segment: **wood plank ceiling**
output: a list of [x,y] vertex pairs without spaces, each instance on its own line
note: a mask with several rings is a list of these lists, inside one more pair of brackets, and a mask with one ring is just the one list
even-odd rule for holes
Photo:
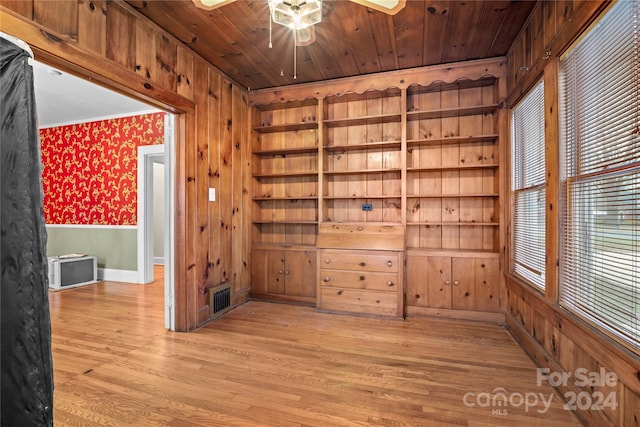
[[211,11],[196,8],[191,0],[126,0],[135,8],[195,51],[245,88],[259,89],[445,63],[505,55],[531,11],[535,1],[407,0],[406,7],[393,17],[347,0],[324,0],[322,22],[315,26],[315,43],[297,47],[297,79],[293,73],[293,56],[294,42],[291,30],[274,23],[272,32],[273,48],[269,49],[269,13],[267,0],[236,1]]

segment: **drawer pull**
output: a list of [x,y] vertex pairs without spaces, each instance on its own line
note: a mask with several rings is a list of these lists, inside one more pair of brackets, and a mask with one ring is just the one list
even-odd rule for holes
[[360,281],[364,281],[365,279],[365,275],[364,277],[363,275],[359,277]]
[[331,260],[327,258],[325,261],[326,264],[328,264],[332,261]]
[[329,276],[325,276],[323,280],[324,282],[328,282],[330,281],[330,277]]
[[363,231],[363,227],[358,227],[357,230],[359,231]]
[[365,262],[361,262],[360,261],[359,266],[364,267],[366,266],[366,263]]
[[388,262],[387,260],[387,265],[388,267],[392,267],[393,265],[393,263],[390,259]]
[[387,284],[387,286],[391,287],[395,285],[394,284],[392,281],[389,281]]
[[454,283],[455,286],[457,286],[461,283],[457,280],[455,280]]

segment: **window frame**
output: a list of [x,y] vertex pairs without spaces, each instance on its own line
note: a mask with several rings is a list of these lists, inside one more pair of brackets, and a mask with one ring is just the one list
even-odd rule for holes
[[[509,193],[511,202],[510,219],[510,240],[509,271],[512,275],[543,294],[546,292],[546,245],[547,241],[546,228],[546,182],[545,178],[546,164],[545,148],[546,144],[545,125],[545,89],[544,78],[540,78],[511,110],[510,121],[511,126],[510,157],[511,164],[509,182]],[[531,148],[524,147],[530,139],[523,140],[523,132],[528,133],[519,125],[521,113],[517,110],[527,107],[536,108],[534,120],[543,125],[537,129],[535,137],[541,138],[535,142],[534,154],[540,155],[532,162],[528,162],[525,156],[532,154]],[[524,226],[530,221],[534,222],[540,241],[521,249],[518,228],[522,225],[518,219],[524,220]],[[517,216],[518,200],[529,195],[537,195],[538,199],[538,206],[530,205],[523,215]],[[537,268],[523,260],[518,252],[537,249]],[[530,182],[530,175],[535,175],[534,184]],[[531,115],[529,111],[524,111],[523,114]],[[524,126],[533,124],[527,121]]]
[[[640,190],[630,201],[623,195],[617,180],[627,178],[640,189],[640,135],[626,139],[623,135],[611,141],[611,135],[623,127],[627,117],[640,130],[640,85],[636,77],[631,94],[631,108],[622,101],[621,111],[602,106],[606,103],[611,104],[614,98],[607,95],[612,92],[600,88],[598,77],[606,75],[608,80],[619,81],[610,78],[625,68],[619,64],[624,57],[636,62],[626,66],[636,71],[640,65],[638,58],[638,27],[630,23],[635,52],[635,56],[621,54],[605,64],[605,72],[595,66],[582,68],[571,57],[576,52],[585,56],[579,60],[590,65],[606,55],[594,53],[590,59],[586,43],[597,44],[600,33],[593,33],[594,43],[590,37],[593,31],[604,28],[602,22],[621,3],[616,3],[561,57],[558,70],[558,95],[559,103],[561,172],[559,182],[560,200],[560,258],[558,305],[623,344],[636,350],[640,347],[640,289],[637,278],[640,271],[637,238],[640,234],[637,226],[640,219]],[[613,228],[601,219],[598,207],[606,206],[624,207],[629,201],[632,209],[630,228],[634,239],[620,238],[614,245],[602,238]],[[624,39],[613,38],[614,44],[610,43],[600,47],[607,53],[628,47],[626,35]],[[626,248],[624,240],[629,240],[631,262],[617,252]],[[614,148],[622,144],[629,144],[630,153],[616,154]],[[616,19],[616,27],[609,20],[607,30],[616,35],[622,31]],[[630,285],[625,284],[621,271],[631,275]],[[587,84],[578,80],[582,75],[595,78]],[[636,0],[633,6],[636,20],[640,3]],[[624,98],[629,90],[623,89],[615,99]],[[621,257],[611,260],[612,253]],[[605,94],[594,95],[599,90]]]

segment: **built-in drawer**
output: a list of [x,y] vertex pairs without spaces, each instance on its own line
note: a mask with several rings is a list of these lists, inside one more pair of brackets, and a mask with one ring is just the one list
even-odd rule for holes
[[351,251],[326,249],[320,251],[320,268],[327,268],[339,270],[371,271],[382,272],[397,272],[399,268],[399,258],[397,252]]
[[354,249],[367,250],[392,250],[403,251],[405,248],[405,235],[404,226],[400,225],[379,224],[347,223],[327,223],[319,225],[318,229],[317,244],[318,248]]
[[321,290],[322,306],[322,310],[386,316],[398,316],[398,298],[396,293],[378,291],[355,289],[348,289],[332,287],[323,287]]
[[[403,318],[404,296],[403,273],[404,269],[403,252],[391,249],[385,250],[367,249],[360,246],[354,248],[324,247],[317,251],[317,308],[324,311],[372,315]],[[331,229],[334,233],[334,237],[345,231],[358,235],[358,233],[369,234],[375,227],[366,226],[362,227],[335,226]],[[349,240],[349,234],[343,234],[342,238]],[[362,239],[363,245],[366,239]]]
[[397,273],[388,273],[361,271],[348,271],[340,270],[322,269],[320,275],[321,282],[320,283],[322,287],[336,287],[358,289],[375,290],[391,292],[396,292],[398,288],[398,277]]

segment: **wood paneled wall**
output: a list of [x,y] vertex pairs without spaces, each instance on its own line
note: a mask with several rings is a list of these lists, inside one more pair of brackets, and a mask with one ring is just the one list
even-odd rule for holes
[[[584,400],[577,411],[587,425],[640,426],[640,356],[561,308],[558,303],[558,290],[559,234],[557,211],[559,194],[558,163],[559,147],[557,75],[559,57],[606,7],[609,2],[575,1],[541,1],[536,5],[523,29],[508,53],[509,87],[508,99],[510,107],[543,76],[545,80],[546,153],[547,175],[546,191],[547,209],[547,267],[546,292],[544,296],[507,273],[508,310],[506,314],[507,326],[519,342],[529,353],[539,366],[549,368],[551,372],[564,372],[575,375],[577,369],[585,369],[589,372],[598,372],[602,369],[617,374],[618,381],[614,387],[577,387],[571,382],[558,388],[563,393],[583,393]],[[606,407],[602,410],[587,408],[584,404],[588,397],[592,399],[598,391],[607,396],[613,392],[617,402],[617,408]],[[510,203],[504,203],[505,218],[510,219]],[[506,238],[505,244],[508,250],[510,239]]]
[[[122,1],[80,0],[31,0],[3,1],[0,7],[0,30],[23,40],[31,46],[38,59],[141,99],[161,108],[176,113],[175,166],[175,309],[176,329],[182,331],[191,330],[209,320],[208,289],[223,282],[232,282],[232,303],[237,304],[247,299],[250,285],[249,257],[250,253],[251,207],[249,187],[250,161],[249,110],[246,91]],[[216,188],[218,201],[208,202],[208,187]]]
[[508,72],[508,100],[511,107],[541,77],[545,66],[549,59],[560,56],[567,48],[592,21],[597,14],[606,7],[609,1],[575,0],[559,0],[557,1],[539,1],[532,11],[527,21],[511,47],[507,54]]

